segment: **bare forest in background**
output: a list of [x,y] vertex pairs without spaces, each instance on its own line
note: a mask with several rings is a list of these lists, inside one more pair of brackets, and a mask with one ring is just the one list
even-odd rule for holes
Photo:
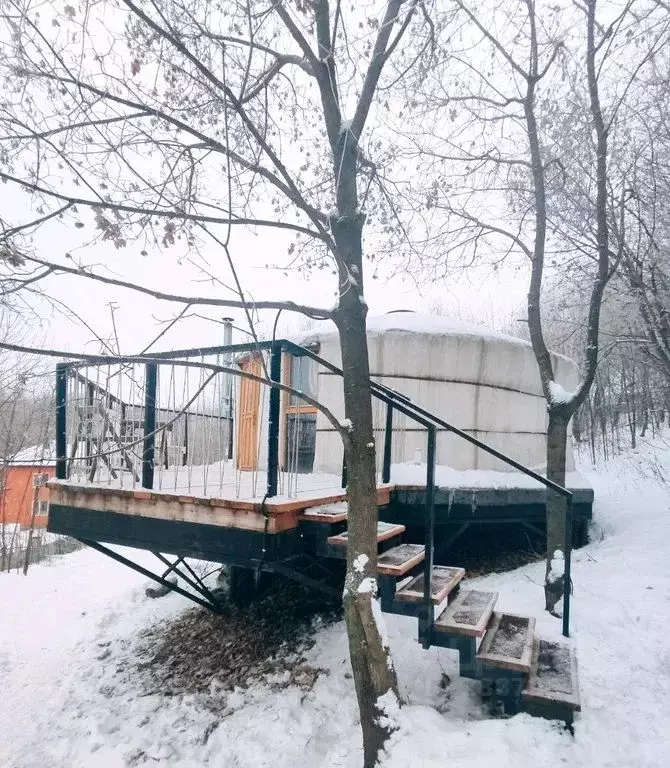
[[[53,541],[47,541],[49,537],[34,530],[34,518],[28,526],[19,525],[15,520],[16,510],[10,508],[8,478],[10,465],[17,460],[29,459],[37,464],[52,458],[55,420],[53,385],[53,374],[49,365],[35,357],[3,351],[0,355],[0,572],[23,568],[49,554],[67,550],[68,546],[52,537]],[[4,323],[2,330],[5,339],[17,338],[16,328]],[[26,501],[32,504],[34,489],[25,491],[32,497]]]

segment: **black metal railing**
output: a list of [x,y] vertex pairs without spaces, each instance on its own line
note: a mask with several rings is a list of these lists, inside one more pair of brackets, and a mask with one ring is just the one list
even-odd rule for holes
[[[214,355],[269,354],[269,403],[266,498],[276,497],[278,489],[280,417],[280,388],[271,385],[282,381],[282,353],[310,358],[331,373],[341,377],[343,371],[311,350],[282,338],[277,340],[153,353],[138,357],[120,358],[105,356],[89,359],[84,363],[59,363],[56,370],[56,477],[62,479],[67,478],[67,380],[72,370],[85,365],[132,362],[145,364],[144,437],[142,456],[142,486],[149,489],[153,488],[153,472],[155,464],[156,404],[157,367],[160,363]],[[424,506],[425,560],[423,606],[420,618],[420,639],[426,648],[430,645],[433,630],[434,610],[432,599],[432,574],[435,528],[435,503],[436,439],[438,429],[451,433],[543,485],[550,492],[558,493],[566,499],[564,558],[563,634],[569,637],[572,531],[572,492],[543,476],[416,404],[407,397],[375,381],[370,381],[372,396],[386,405],[381,480],[390,483],[394,416],[394,410],[427,430],[426,498]],[[341,481],[346,485],[346,456]]]

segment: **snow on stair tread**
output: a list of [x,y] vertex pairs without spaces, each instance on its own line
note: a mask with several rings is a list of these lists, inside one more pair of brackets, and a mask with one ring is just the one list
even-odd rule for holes
[[494,612],[477,655],[477,660],[486,665],[530,674],[531,665],[535,622],[535,617],[527,617],[509,613]]
[[386,551],[378,556],[378,571],[380,574],[393,576],[401,576],[423,561],[425,556],[425,546],[417,544],[403,543]]
[[475,590],[463,590],[437,619],[434,626],[436,631],[452,634],[474,637],[481,637],[485,632],[499,593]]
[[[444,601],[449,594],[458,584],[465,575],[465,569],[458,567],[434,566],[432,570],[431,590],[433,603],[438,605]],[[423,600],[425,570],[413,579],[405,586],[397,592],[395,596],[398,601],[419,602]]]
[[580,711],[580,704],[576,657],[573,647],[565,642],[545,640],[536,638],[533,647],[531,675],[521,695],[529,712],[535,704],[546,706],[546,713],[551,714],[551,705],[557,705],[557,709],[565,708],[571,711]]
[[[381,522],[377,522],[377,541],[378,543],[402,534],[406,529],[404,525]],[[328,543],[339,546],[347,546],[348,542],[348,530],[341,533],[328,537]]]
[[334,503],[312,507],[305,510],[302,515],[302,519],[307,521],[333,523],[344,522],[347,518],[347,511],[348,507],[347,502],[338,502]]

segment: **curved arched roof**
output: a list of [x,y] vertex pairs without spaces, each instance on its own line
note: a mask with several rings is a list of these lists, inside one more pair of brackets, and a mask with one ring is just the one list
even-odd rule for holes
[[[530,342],[486,327],[451,317],[439,315],[428,315],[407,311],[395,311],[383,315],[367,316],[367,332],[370,337],[391,332],[408,333],[435,336],[463,336],[474,337],[491,341],[499,341],[509,344],[513,344],[525,347],[530,347]],[[337,330],[331,322],[323,323],[323,329],[314,329],[305,334],[299,343],[304,344],[317,342],[337,335]]]

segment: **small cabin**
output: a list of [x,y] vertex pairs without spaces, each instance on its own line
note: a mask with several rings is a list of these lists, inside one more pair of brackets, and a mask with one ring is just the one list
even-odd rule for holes
[[[403,311],[368,318],[368,347],[372,379],[410,398],[413,402],[528,467],[542,468],[546,462],[547,409],[531,343],[484,327],[446,317]],[[343,449],[339,436],[324,416],[296,396],[282,392],[280,428],[280,467],[285,472],[338,474],[342,471]],[[251,471],[266,465],[269,389],[254,380],[242,379],[238,385],[235,462],[238,470]],[[282,382],[324,403],[339,418],[344,419],[342,380],[308,357],[282,354]],[[436,463],[460,471],[508,471],[511,467],[445,430],[438,430]],[[401,414],[394,415],[392,459],[394,480],[413,472],[410,467],[426,463],[425,431]],[[323,323],[324,328],[308,333],[297,342],[338,367],[341,361],[338,332],[332,323]],[[551,355],[557,381],[568,391],[577,387],[579,376],[577,366],[567,357]],[[381,401],[373,399],[373,418],[380,471],[386,408]],[[250,354],[237,361],[242,370],[263,376],[261,357]],[[567,447],[568,472],[574,468],[572,446]]]

